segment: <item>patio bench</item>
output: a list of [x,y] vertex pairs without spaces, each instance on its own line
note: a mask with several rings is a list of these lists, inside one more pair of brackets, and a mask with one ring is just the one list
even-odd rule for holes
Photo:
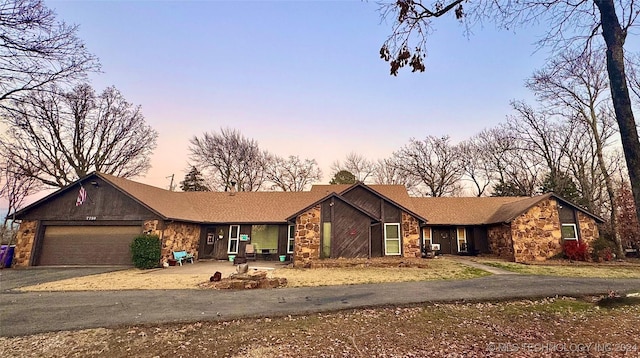
[[193,264],[194,263],[193,259],[195,259],[193,255],[188,253],[185,251],[173,251],[173,255],[175,260],[179,263],[180,266],[182,266],[183,261],[189,261]]

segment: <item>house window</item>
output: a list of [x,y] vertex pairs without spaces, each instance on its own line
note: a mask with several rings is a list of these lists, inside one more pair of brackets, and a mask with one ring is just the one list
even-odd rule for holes
[[401,255],[400,234],[400,224],[395,223],[393,224],[385,224],[384,228],[385,244],[385,255]]
[[322,232],[322,245],[321,258],[330,258],[331,256],[331,222],[325,222],[323,223]]
[[228,250],[228,254],[237,254],[238,252],[239,240],[239,236],[240,226],[238,225],[230,225],[229,234]]
[[457,230],[457,234],[458,252],[467,252],[467,250],[466,229],[463,227],[458,227]]
[[561,231],[562,238],[565,240],[578,240],[577,228],[575,224],[562,224]]
[[294,252],[295,240],[295,225],[289,225],[288,228],[288,236],[287,249],[287,253],[292,253]]
[[426,227],[424,228],[423,229],[423,247],[431,249],[432,239],[432,230],[430,227]]
[[251,242],[256,252],[275,253],[278,251],[278,247],[279,225],[252,225],[251,232]]

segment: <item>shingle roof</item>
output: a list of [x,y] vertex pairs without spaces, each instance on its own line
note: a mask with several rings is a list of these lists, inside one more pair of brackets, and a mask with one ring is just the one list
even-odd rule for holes
[[187,199],[184,193],[171,191],[103,173],[96,173],[96,175],[109,182],[131,197],[158,214],[168,219],[175,219],[198,222],[203,220],[199,212]]
[[[239,192],[235,193],[225,192],[174,192],[110,175],[101,173],[95,174],[109,182],[134,199],[166,219],[200,222],[219,223],[268,223],[285,222],[287,218],[332,193],[342,194],[354,185],[314,185],[310,191],[304,192]],[[509,222],[538,203],[552,196],[601,221],[602,219],[552,193],[531,197],[410,197],[403,185],[368,185],[366,186],[427,220],[430,225],[479,225]]]
[[174,192],[106,174],[98,173],[99,176],[108,181],[144,205],[168,219],[216,223],[222,222],[229,223],[266,223],[285,222],[287,217],[309,204],[318,200],[324,195],[319,192],[240,192],[233,193],[227,192]]
[[521,198],[518,200],[504,204],[489,218],[488,223],[510,222],[518,216],[525,212],[530,208],[547,199],[553,196],[553,193],[548,193],[533,197]]
[[417,213],[422,215],[428,219],[430,225],[484,225],[510,222],[534,206],[546,199],[553,197],[592,217],[599,222],[604,222],[603,219],[568,201],[552,193],[530,197],[432,197],[410,198]]
[[305,192],[237,192],[232,195],[228,192],[191,192],[182,194],[201,212],[202,221],[214,223],[265,223],[286,222],[287,218],[304,207],[318,200],[323,196],[319,193]]
[[413,197],[411,200],[416,212],[427,218],[430,225],[477,225],[491,223],[497,222],[492,220],[495,215],[504,205],[532,198],[514,197]]

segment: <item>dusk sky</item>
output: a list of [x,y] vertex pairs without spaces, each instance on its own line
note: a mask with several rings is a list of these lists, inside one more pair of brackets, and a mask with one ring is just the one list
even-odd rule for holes
[[469,38],[465,37],[462,26],[451,17],[437,22],[437,32],[430,38],[426,72],[417,74],[404,69],[397,77],[390,76],[387,63],[378,58],[379,48],[390,33],[391,23],[382,23],[375,2],[347,1],[258,1],[254,2],[220,1],[179,2],[163,1],[47,1],[47,5],[56,11],[59,19],[80,25],[79,36],[102,63],[103,73],[91,76],[93,87],[99,92],[111,84],[119,89],[128,101],[141,105],[147,122],[159,132],[158,146],[152,159],[152,169],[138,181],[167,188],[169,175],[175,174],[177,183],[185,177],[188,160],[188,141],[193,136],[224,127],[236,128],[246,136],[257,140],[262,148],[283,156],[292,155],[316,159],[324,172],[324,182],[330,181],[330,163],[353,151],[374,160],[387,157],[413,137],[421,139],[429,135],[449,135],[457,142],[504,120],[510,112],[509,100],[532,98],[522,84],[526,77],[543,64],[546,52],[536,52],[535,41],[542,31],[524,28],[515,32],[499,31],[490,23],[476,27]]

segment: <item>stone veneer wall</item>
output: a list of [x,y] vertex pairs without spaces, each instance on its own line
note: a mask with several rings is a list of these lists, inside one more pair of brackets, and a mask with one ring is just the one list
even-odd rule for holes
[[175,222],[167,224],[163,231],[163,235],[161,237],[163,242],[162,249],[162,259],[174,258],[173,257],[172,251],[186,251],[194,255],[195,259],[198,259],[198,251],[200,239],[200,234],[201,230],[200,225],[187,223]]
[[299,267],[310,266],[311,262],[320,259],[320,245],[321,241],[320,230],[320,226],[321,210],[319,205],[296,217],[295,238],[295,243],[293,256],[294,266]]
[[556,200],[552,199],[548,199],[541,202],[516,218],[512,221],[511,226],[515,262],[542,261],[562,252],[562,244],[559,214]]
[[150,234],[154,234],[160,237],[162,236],[161,230],[162,226],[160,221],[158,220],[148,220],[143,223],[143,232],[146,233]]
[[577,215],[579,223],[579,228],[580,234],[579,238],[589,244],[590,248],[593,241],[599,237],[599,230],[597,225],[594,219],[590,217],[579,211],[577,211]]
[[419,239],[420,241],[419,226],[418,221],[412,216],[402,211],[402,222],[401,226],[402,234],[402,239],[403,257],[421,257],[420,244]]
[[37,221],[29,221],[25,220],[20,223],[17,235],[13,263],[17,267],[22,267],[29,266],[32,251],[35,240],[37,228]]
[[513,261],[514,259],[513,244],[511,236],[511,226],[507,225],[498,225],[489,227],[487,231],[487,235],[489,243],[489,247],[491,252],[504,259]]
[[162,246],[161,261],[165,261],[173,257],[172,251],[186,251],[194,255],[197,260],[200,240],[201,228],[199,224],[176,222],[164,223],[158,220],[150,220],[143,223],[143,229],[145,233],[154,234],[158,236],[162,239]]

